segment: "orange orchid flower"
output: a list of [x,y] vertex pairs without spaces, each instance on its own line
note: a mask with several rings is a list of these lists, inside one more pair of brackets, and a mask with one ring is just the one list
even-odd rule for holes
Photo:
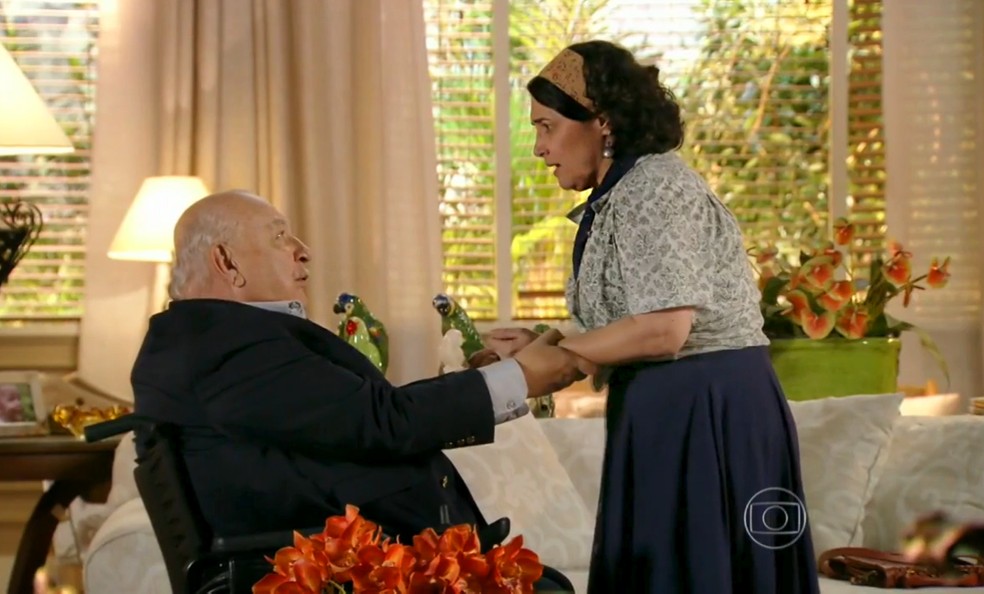
[[828,310],[836,311],[849,301],[853,293],[853,287],[851,282],[846,280],[834,282],[828,290],[817,299],[820,305]]
[[800,274],[808,285],[817,289],[823,290],[827,290],[830,286],[834,279],[835,269],[831,258],[826,256],[817,256],[807,261],[800,270]]
[[536,554],[522,547],[523,540],[520,534],[505,545],[494,548],[486,555],[490,568],[487,584],[490,587],[488,591],[506,594],[530,594],[534,593],[533,584],[542,577],[543,567]]
[[800,324],[803,312],[809,309],[809,301],[806,293],[798,289],[787,293],[785,297],[791,306],[784,314],[790,318],[795,323]]
[[364,546],[379,545],[381,538],[381,530],[378,526],[359,515],[357,506],[347,505],[345,516],[335,516],[328,519],[324,530],[320,536],[319,540],[324,543],[324,553],[335,579],[341,582],[351,581],[351,570],[358,562],[357,552]]
[[409,594],[424,594],[452,592],[456,594],[465,592],[466,583],[461,578],[461,569],[456,559],[449,555],[439,555],[433,559],[424,571],[415,571],[410,577],[408,588]]
[[532,584],[540,578],[543,568],[536,554],[522,547],[522,536],[498,547],[483,555],[475,528],[467,525],[452,526],[440,536],[431,528],[414,537],[412,546],[382,539],[381,531],[377,525],[361,517],[357,508],[348,505],[345,515],[328,518],[323,533],[307,538],[295,532],[294,546],[281,548],[269,561],[274,569],[253,586],[253,594],[321,594],[326,590],[339,591],[343,584],[352,583],[353,592],[361,594],[525,594],[532,591]]
[[438,545],[439,551],[443,554],[476,554],[480,553],[480,543],[477,535],[469,525],[459,525],[448,528],[441,536]]
[[851,305],[841,312],[837,319],[835,327],[838,332],[846,338],[853,339],[859,339],[864,337],[867,331],[868,319],[867,311],[854,305]]
[[415,564],[415,560],[409,547],[395,543],[386,545],[385,551],[380,545],[373,544],[362,547],[358,553],[359,563],[352,571],[352,581],[355,591],[361,594],[406,594],[408,590],[407,579]]
[[809,266],[807,265],[793,268],[788,272],[788,282],[786,288],[787,291],[797,290],[802,285],[808,284],[805,274],[809,271]]
[[252,594],[274,594],[279,588],[288,583],[294,583],[290,579],[279,573],[269,573],[263,577],[260,581],[253,585],[252,590]]
[[933,258],[926,280],[929,286],[935,288],[941,288],[945,287],[950,276],[948,268],[951,259],[947,256],[941,265],[937,258]]
[[418,567],[422,568],[426,568],[438,553],[438,547],[440,538],[432,528],[428,528],[413,537],[413,547],[416,553]]
[[832,245],[830,245],[824,249],[821,255],[825,257],[829,257],[834,268],[838,267],[843,261],[843,256],[842,252]]
[[835,324],[835,314],[831,311],[826,311],[820,314],[815,313],[810,309],[806,309],[801,314],[800,321],[803,329],[809,338],[816,339],[822,339],[829,335],[833,329]]
[[839,217],[835,222],[833,226],[835,241],[837,245],[846,245],[851,242],[854,236],[855,229],[853,224],[843,217]]
[[886,277],[894,286],[899,287],[905,285],[911,277],[911,259],[904,254],[906,253],[901,251],[896,253],[884,267],[884,273]]
[[768,263],[774,260],[778,253],[778,247],[771,245],[764,248],[756,254],[756,264],[763,264]]
[[897,256],[901,256],[905,258],[912,258],[912,253],[905,250],[903,246],[900,242],[892,240],[888,245],[888,250],[891,258],[895,258]]

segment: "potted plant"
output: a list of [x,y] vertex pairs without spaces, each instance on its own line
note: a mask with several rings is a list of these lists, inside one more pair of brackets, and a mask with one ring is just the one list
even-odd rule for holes
[[[801,252],[796,262],[791,264],[779,256],[774,246],[748,250],[758,274],[765,334],[771,339],[770,350],[774,367],[787,397],[794,400],[868,393],[896,392],[901,332],[917,331],[925,348],[936,358],[948,381],[948,370],[939,350],[928,334],[886,312],[886,306],[895,298],[901,296],[903,308],[908,306],[913,293],[928,288],[943,288],[948,281],[950,260],[934,258],[926,274],[913,277],[912,254],[896,243],[890,243],[887,254],[870,254],[865,267],[847,247],[855,241],[855,228],[845,218],[839,218],[833,226],[833,238],[818,248]],[[857,270],[867,268],[867,278],[856,276]]]

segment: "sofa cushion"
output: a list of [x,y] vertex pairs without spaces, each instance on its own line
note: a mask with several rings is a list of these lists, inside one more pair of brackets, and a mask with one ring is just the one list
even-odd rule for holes
[[901,417],[896,423],[884,471],[866,504],[863,526],[865,546],[887,550],[897,550],[904,531],[918,516],[941,509],[957,520],[980,520],[984,515],[984,467],[981,462],[984,449],[984,417],[971,415],[939,417]]
[[93,539],[88,553],[84,559],[85,592],[95,594],[117,592],[137,592],[151,594],[172,592],[161,551],[142,500],[138,498],[127,501],[119,506],[99,529]]
[[111,510],[115,509],[126,502],[139,497],[139,492],[136,485],[134,474],[134,470],[136,466],[136,452],[133,432],[129,432],[123,435],[115,450],[112,471],[112,485],[106,501]]
[[559,569],[588,569],[593,535],[594,516],[587,509],[538,422],[530,413],[519,419],[496,426],[495,443],[446,451],[465,481],[485,518],[490,521],[509,516],[512,527],[510,537],[522,535],[525,546],[538,554],[542,562]]
[[966,409],[959,393],[944,393],[931,395],[906,397],[900,407],[901,416],[947,416],[963,414]]
[[597,510],[605,446],[605,418],[546,418],[538,420],[540,425],[551,444],[561,464],[565,469],[589,511],[593,513]]
[[806,505],[816,555],[831,548],[861,543],[861,522],[864,506],[883,468],[894,422],[898,418],[902,394],[885,394],[827,398],[789,403],[797,425]]

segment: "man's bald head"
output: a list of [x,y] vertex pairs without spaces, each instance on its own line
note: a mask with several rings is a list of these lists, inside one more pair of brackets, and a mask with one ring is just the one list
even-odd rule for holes
[[308,277],[304,264],[308,258],[306,246],[291,234],[285,218],[265,199],[242,190],[231,190],[210,195],[193,204],[180,217],[174,229],[175,260],[169,292],[172,299],[213,298],[247,301],[257,300],[305,299],[302,286],[298,294],[297,279]]

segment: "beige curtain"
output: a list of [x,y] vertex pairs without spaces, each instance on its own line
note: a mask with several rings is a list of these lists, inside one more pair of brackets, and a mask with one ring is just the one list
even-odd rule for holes
[[151,267],[107,260],[105,250],[143,176],[165,174],[200,175],[212,189],[246,188],[268,198],[292,220],[295,230],[312,248],[312,319],[333,329],[336,322],[330,306],[340,291],[357,292],[388,327],[391,341],[390,379],[399,384],[435,373],[439,322],[429,300],[440,290],[440,230],[437,212],[434,138],[421,2],[417,0],[166,0],[103,2],[104,18],[100,51],[98,103],[86,308],[81,341],[80,376],[96,386],[123,397],[129,397],[128,373],[145,329],[148,292],[152,277]]

